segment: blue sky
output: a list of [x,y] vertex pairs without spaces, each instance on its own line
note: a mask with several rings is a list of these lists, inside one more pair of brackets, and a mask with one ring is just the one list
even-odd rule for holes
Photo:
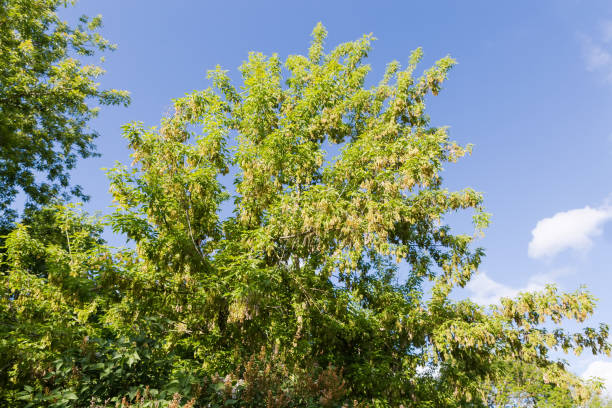
[[[378,38],[369,59],[372,81],[377,81],[389,60],[407,61],[411,49],[421,46],[426,54],[421,69],[449,53],[459,61],[440,95],[431,100],[428,109],[434,125],[449,125],[451,137],[463,144],[474,143],[474,155],[448,167],[445,177],[448,188],[472,187],[484,193],[487,210],[493,214],[491,226],[479,244],[486,249],[487,257],[475,281],[462,293],[484,303],[527,289],[539,289],[546,283],[557,283],[563,290],[573,290],[583,284],[600,299],[598,309],[590,323],[612,322],[612,281],[610,273],[612,244],[612,4],[608,1],[554,0],[500,2],[484,1],[295,1],[207,1],[81,0],[76,7],[63,12],[68,19],[83,14],[104,16],[103,34],[120,47],[108,56],[104,66],[109,71],[101,81],[103,86],[130,90],[134,102],[129,108],[106,108],[91,125],[101,134],[97,144],[102,157],[81,162],[73,177],[93,197],[86,209],[107,212],[110,199],[106,177],[100,168],[111,167],[116,160],[129,164],[128,152],[119,127],[130,121],[143,121],[147,126],[157,125],[173,99],[195,89],[206,88],[205,71],[220,63],[237,80],[237,68],[250,50],[286,55],[306,52],[313,26],[321,20],[329,32],[327,43],[329,48],[371,32]],[[577,374],[607,376],[612,393],[612,359],[585,355],[568,358]]]

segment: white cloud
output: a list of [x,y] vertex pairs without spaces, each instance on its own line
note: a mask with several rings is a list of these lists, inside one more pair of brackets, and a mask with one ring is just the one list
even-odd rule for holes
[[612,66],[612,54],[605,49],[600,45],[596,44],[590,37],[584,37],[582,43],[587,70],[591,71],[604,70],[609,70]]
[[609,46],[612,41],[612,21],[607,20],[600,23],[600,31],[598,39],[594,39],[590,36],[584,35],[579,36],[581,42],[583,55],[587,70],[601,73],[607,81],[612,82],[612,47]]
[[602,225],[612,219],[612,208],[606,205],[599,208],[586,207],[557,213],[551,217],[540,220],[532,231],[532,237],[528,247],[528,255],[532,258],[542,258],[551,257],[567,249],[571,249],[582,252],[588,251],[593,243],[591,239],[602,234]]
[[536,291],[544,289],[546,284],[554,283],[554,277],[559,275],[560,272],[545,274],[540,274],[532,276],[527,283],[525,287],[521,288],[514,288],[495,281],[489,277],[486,273],[482,272],[475,275],[470,282],[466,285],[466,289],[471,292],[470,299],[478,304],[485,305],[500,303],[499,302],[502,297],[515,297],[519,292]]
[[598,377],[602,380],[605,387],[608,395],[612,396],[612,362],[594,361],[589,365],[581,377],[588,379],[594,377]]

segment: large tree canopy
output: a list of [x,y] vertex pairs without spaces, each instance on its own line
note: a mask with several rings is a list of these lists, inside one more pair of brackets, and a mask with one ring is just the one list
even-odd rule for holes
[[[364,62],[373,41],[371,35],[324,52],[325,29],[318,24],[307,56],[293,55],[285,61],[253,52],[241,67],[242,81],[237,88],[221,68],[209,72],[213,87],[174,100],[174,111],[156,128],[147,129],[136,123],[124,127],[135,159],[130,167],[119,165],[108,172],[117,209],[107,222],[134,242],[134,249],[112,250],[101,241],[99,222],[65,209],[38,214],[49,219],[50,230],[20,227],[8,236],[2,283],[0,366],[10,368],[2,378],[3,401],[83,407],[110,398],[150,401],[151,395],[177,407],[180,395],[198,406],[341,406],[345,403],[378,406],[453,407],[502,405],[508,402],[551,402],[558,397],[577,405],[589,402],[591,389],[551,355],[554,350],[608,352],[607,326],[570,333],[558,325],[567,318],[581,323],[593,312],[594,298],[584,290],[561,294],[554,286],[485,308],[468,300],[453,301],[451,291],[466,284],[478,268],[484,251],[473,247],[474,235],[454,234],[444,220],[449,213],[471,210],[477,234],[488,222],[481,195],[469,188],[451,192],[443,186],[441,170],[470,151],[449,139],[447,129],[432,126],[424,108],[427,96],[437,95],[454,61],[446,56],[420,76],[413,75],[422,51],[413,52],[406,69],[392,61],[377,86],[364,87],[369,68]],[[522,386],[518,378],[534,378],[544,385],[537,389]]]
[[[89,120],[97,114],[98,108],[90,105],[90,101],[105,105],[128,104],[128,94],[124,91],[100,89],[97,79],[105,71],[93,64],[84,64],[77,58],[93,56],[94,52],[112,49],[112,45],[95,31],[102,24],[99,17],[89,19],[82,17],[77,27],[71,27],[57,15],[58,8],[74,2],[65,0],[0,0],[0,213],[5,223],[15,217],[10,205],[20,189],[25,193],[31,204],[48,204],[50,199],[69,188],[69,170],[74,167],[78,158],[91,156],[95,153],[93,141],[97,134],[87,127]],[[69,192],[84,198],[78,185]]]

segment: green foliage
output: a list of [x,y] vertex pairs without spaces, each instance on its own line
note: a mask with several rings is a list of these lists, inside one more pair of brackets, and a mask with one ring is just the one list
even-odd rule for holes
[[50,390],[58,384],[69,387],[58,387],[55,393],[77,392],[69,384],[70,378],[81,370],[89,371],[88,349],[97,343],[88,341],[101,335],[105,325],[100,319],[103,310],[112,313],[112,308],[120,299],[117,291],[122,257],[127,256],[124,252],[113,253],[102,242],[100,238],[102,227],[97,221],[66,209],[58,209],[51,213],[53,224],[44,226],[44,231],[53,230],[56,234],[42,234],[33,227],[18,226],[6,239],[6,251],[3,267],[2,285],[0,350],[1,362],[0,386],[3,398],[10,400],[18,395],[16,387],[26,385],[41,398],[43,390]]
[[577,406],[577,399],[572,395],[572,391],[582,387],[585,393],[580,400],[580,406],[593,407],[602,406],[603,400],[600,395],[602,384],[597,382],[589,382],[583,383],[579,378],[568,376],[576,385],[568,387],[559,386],[556,382],[550,380],[548,374],[535,365],[524,364],[514,361],[501,364],[501,374],[491,386],[491,391],[488,396],[489,406],[502,407],[508,406],[519,407],[527,407],[572,408]]
[[[31,205],[48,204],[52,198],[69,187],[69,170],[74,167],[79,157],[89,157],[95,154],[93,141],[97,134],[87,127],[88,120],[96,116],[99,108],[90,105],[90,101],[106,105],[128,104],[129,99],[126,91],[99,89],[98,77],[105,72],[95,64],[83,64],[78,58],[93,56],[95,52],[113,49],[112,45],[95,31],[102,25],[100,16],[90,19],[82,17],[77,27],[71,27],[59,18],[56,12],[58,8],[73,3],[65,0],[0,0],[0,213],[5,224],[11,221],[15,214],[10,205],[20,189],[27,195]],[[70,192],[80,197],[85,197],[77,185]],[[46,179],[40,182],[41,173]]]
[[[371,35],[324,52],[325,29],[318,24],[308,56],[294,55],[285,61],[253,52],[241,67],[242,83],[234,88],[227,73],[219,68],[208,73],[213,87],[174,100],[174,111],[155,129],[132,123],[123,129],[133,151],[132,167],[118,165],[109,171],[116,209],[107,223],[133,241],[134,249],[110,249],[100,238],[101,222],[64,207],[33,215],[47,221],[18,227],[7,236],[2,279],[0,354],[2,401],[10,405],[97,406],[120,404],[124,406],[258,406],[281,407],[347,406],[478,407],[537,397],[539,402],[569,401],[573,406],[591,401],[593,390],[551,357],[551,351],[609,353],[607,325],[571,334],[558,326],[567,318],[582,323],[593,311],[594,299],[588,292],[560,293],[551,285],[541,292],[525,293],[487,309],[472,302],[451,300],[452,289],[465,285],[479,266],[484,251],[472,247],[476,235],[456,235],[445,222],[445,215],[465,209],[473,214],[476,234],[489,222],[480,194],[469,188],[449,192],[442,183],[441,170],[470,151],[450,140],[446,129],[432,126],[425,112],[425,99],[438,93],[454,61],[446,56],[418,77],[413,74],[423,52],[415,50],[405,70],[396,62],[390,63],[379,85],[364,87],[369,66],[363,63],[371,47]],[[537,390],[520,377],[537,379]],[[221,217],[221,211],[231,207],[234,213]]]

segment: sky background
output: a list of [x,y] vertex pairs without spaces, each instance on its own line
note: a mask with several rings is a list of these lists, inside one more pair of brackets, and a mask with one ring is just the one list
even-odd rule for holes
[[[474,154],[448,167],[444,175],[448,189],[471,187],[484,193],[486,206],[493,220],[480,244],[488,255],[473,282],[456,296],[470,296],[483,305],[527,289],[541,289],[545,283],[557,283],[562,290],[574,290],[584,284],[599,300],[597,311],[589,323],[612,322],[612,119],[612,1],[551,0],[502,2],[482,1],[285,1],[207,1],[81,0],[76,7],[61,12],[70,21],[82,14],[103,16],[103,35],[119,45],[117,51],[107,55],[102,86],[130,90],[133,103],[127,108],[105,108],[91,126],[99,132],[98,149],[103,157],[82,161],[72,177],[92,198],[86,209],[109,212],[108,182],[101,168],[112,167],[115,161],[130,163],[129,154],[119,128],[127,122],[140,121],[153,127],[170,108],[172,99],[208,86],[205,73],[219,63],[237,81],[237,68],[252,50],[281,55],[306,54],[313,26],[320,20],[330,32],[326,44],[331,47],[372,32],[377,39],[368,61],[373,66],[369,81],[376,84],[389,61],[396,59],[405,64],[412,49],[422,46],[425,54],[421,70],[448,54],[459,60],[439,96],[430,99],[428,109],[434,125],[449,125],[451,138],[463,144],[474,143]],[[567,356],[575,373],[608,377],[608,388],[612,393],[612,359],[584,354],[579,357]],[[458,228],[465,227],[460,219],[456,220]]]

